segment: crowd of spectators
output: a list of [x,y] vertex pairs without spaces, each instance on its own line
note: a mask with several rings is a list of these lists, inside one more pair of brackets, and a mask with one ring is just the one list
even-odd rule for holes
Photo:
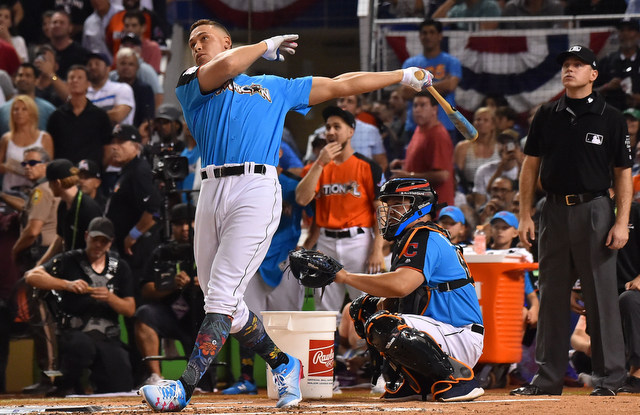
[[[64,376],[54,385],[47,375],[31,390],[58,395],[86,390],[78,381],[82,370],[104,371],[109,362],[101,360],[105,351],[129,352],[126,367],[131,366],[132,378],[115,384],[103,375],[92,378],[97,392],[108,392],[162,379],[157,361],[141,364],[141,358],[156,353],[162,337],[177,337],[189,350],[197,329],[197,305],[191,303],[199,292],[192,258],[175,259],[157,246],[170,240],[175,247],[189,242],[193,215],[192,206],[200,177],[198,148],[182,119],[180,108],[163,102],[161,70],[162,47],[170,31],[156,2],[135,0],[78,2],[51,1],[60,7],[41,13],[41,22],[26,29],[24,22],[32,21],[21,0],[0,3],[0,174],[2,178],[0,205],[2,221],[0,291],[0,393],[5,389],[4,378],[10,333],[15,327],[13,311],[17,282],[26,272],[28,284],[40,291],[58,291],[57,299],[40,292],[39,297],[64,330],[97,331],[102,336],[99,344],[79,335],[65,338],[58,366]],[[431,95],[399,87],[374,102],[365,96],[341,97],[332,108],[352,124],[354,132],[349,145],[382,180],[398,177],[420,177],[431,181],[446,207],[438,222],[452,233],[454,243],[470,245],[473,229],[485,228],[488,249],[517,249],[518,182],[529,120],[514,111],[503,97],[492,97],[474,111],[472,121],[480,136],[474,141],[463,141]],[[625,13],[626,1],[490,0],[400,0],[380,2],[379,17],[479,17]],[[636,138],[640,121],[640,78],[635,57],[640,39],[640,27],[635,20],[618,23],[620,50],[603,59],[596,87],[610,103],[625,113],[635,162],[633,172],[640,173]],[[458,58],[441,51],[443,24],[429,18],[419,27],[424,53],[410,58],[403,66],[421,66],[434,73],[434,86],[453,104],[462,72]],[[326,134],[337,134],[321,125],[302,145],[284,134],[280,167],[297,181],[311,170],[310,163],[328,152]],[[120,348],[114,317],[121,313],[132,340],[126,349]],[[86,356],[84,366],[70,363],[68,353],[79,345],[95,351]],[[366,246],[359,257],[362,267],[382,262],[378,243],[373,254]],[[500,28],[536,28],[553,26],[553,22],[509,22]],[[86,297],[82,309],[68,308],[71,297],[64,292]],[[181,166],[176,156],[187,157],[184,177],[172,177],[173,169]],[[83,270],[84,280],[64,274],[62,265]],[[525,323],[536,325],[535,306],[523,312]],[[313,215],[306,211],[303,222],[313,237]],[[634,196],[640,200],[640,176],[635,176]],[[498,23],[484,22],[481,29],[498,29]],[[344,289],[330,300],[342,304]],[[374,205],[372,201],[367,222],[373,223]],[[79,313],[84,321],[73,323],[73,313]],[[99,279],[110,274],[118,276],[111,282]],[[542,191],[534,206],[545,203]],[[314,182],[307,201],[315,198]],[[375,255],[375,261],[365,262],[367,254]],[[320,235],[320,244],[333,236]],[[180,255],[191,256],[189,250],[179,250]],[[359,231],[346,237],[359,239]],[[318,240],[304,243],[310,249]],[[320,206],[334,212],[336,207]]]

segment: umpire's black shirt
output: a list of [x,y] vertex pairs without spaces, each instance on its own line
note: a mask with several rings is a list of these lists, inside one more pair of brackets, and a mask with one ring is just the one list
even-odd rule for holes
[[113,192],[107,203],[107,208],[105,215],[114,223],[115,237],[115,243],[120,253],[123,254],[123,243],[131,228],[137,223],[144,212],[148,212],[155,215],[159,212],[161,201],[159,191],[154,183],[151,168],[147,161],[138,156],[123,167]]
[[626,122],[622,114],[612,106],[607,104],[601,95],[596,92],[581,100],[569,99],[565,95],[558,100],[543,105],[534,117],[524,150],[525,154],[541,158],[540,179],[545,191],[561,195],[603,191],[611,187],[613,175],[612,171],[613,167],[631,167],[633,162]]

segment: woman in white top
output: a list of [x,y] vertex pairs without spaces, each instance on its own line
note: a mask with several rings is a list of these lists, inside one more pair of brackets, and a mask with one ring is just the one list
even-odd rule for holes
[[0,174],[4,175],[2,185],[2,192],[11,191],[12,187],[25,185],[30,187],[32,182],[24,176],[24,168],[21,164],[24,150],[33,146],[42,146],[53,160],[53,142],[50,134],[38,129],[38,110],[35,101],[27,95],[17,95],[12,102],[9,122],[10,130],[0,138]]
[[473,186],[473,182],[475,177],[475,173],[479,166],[487,162],[499,159],[497,148],[496,120],[494,110],[488,107],[482,107],[475,110],[473,124],[478,132],[478,138],[473,141],[465,140],[458,143],[454,150],[454,162],[462,175],[463,181],[468,184],[468,191],[470,192]]
[[12,44],[18,55],[21,62],[25,62],[29,61],[27,47],[24,38],[20,36],[11,36],[10,30],[13,25],[13,13],[10,7],[6,4],[0,4],[0,39]]

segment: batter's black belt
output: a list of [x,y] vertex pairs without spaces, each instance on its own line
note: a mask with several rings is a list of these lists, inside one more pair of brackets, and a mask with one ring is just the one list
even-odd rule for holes
[[590,201],[600,197],[609,196],[607,189],[602,191],[594,192],[590,193],[572,194],[563,195],[550,193],[547,197],[556,203],[563,204],[567,206],[571,206],[589,202]]
[[485,330],[483,326],[478,324],[472,324],[470,330],[473,332],[483,335]]
[[[327,229],[324,230],[326,236],[332,238],[340,239],[344,238],[348,238],[352,236],[351,231],[347,230],[339,231],[335,231]],[[356,234],[364,234],[365,232],[361,227],[357,227]]]
[[[245,174],[245,165],[239,165],[237,166],[227,166],[215,167],[213,170],[214,177],[217,178],[232,176],[236,176]],[[267,170],[266,166],[263,164],[255,164],[253,170],[253,174],[265,174]],[[208,178],[207,170],[201,170],[201,178],[204,180]]]

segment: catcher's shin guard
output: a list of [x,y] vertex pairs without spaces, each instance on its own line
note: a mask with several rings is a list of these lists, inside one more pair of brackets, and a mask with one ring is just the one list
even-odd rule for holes
[[379,297],[372,296],[368,294],[362,294],[354,300],[352,302],[349,309],[349,314],[354,324],[356,333],[364,340],[366,336],[364,327],[367,319],[377,311],[377,306],[380,299]]
[[428,378],[457,380],[458,379],[464,380],[473,378],[473,372],[471,368],[447,355],[440,347],[431,336],[424,332],[407,326],[404,320],[401,316],[388,313],[384,311],[380,311],[371,316],[366,322],[365,327],[368,342],[372,345],[387,358],[393,362]]

